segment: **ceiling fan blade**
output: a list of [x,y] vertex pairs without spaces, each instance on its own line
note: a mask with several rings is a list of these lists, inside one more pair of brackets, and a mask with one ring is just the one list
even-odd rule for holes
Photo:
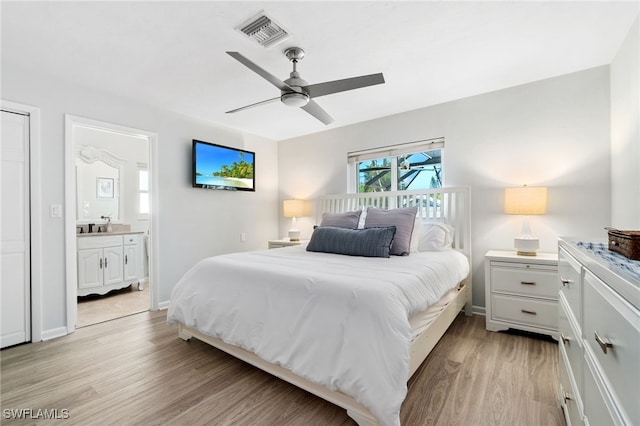
[[275,97],[277,98],[274,98],[262,101],[245,106],[225,112],[226,113],[233,113],[247,109],[265,104],[280,100],[280,97]]
[[245,57],[238,52],[227,51],[225,52],[253,71],[271,83],[282,91],[292,91],[293,89],[287,84],[281,80],[271,74],[262,68]]
[[384,78],[382,73],[368,75],[344,79],[309,85],[303,88],[308,92],[310,97],[314,98],[331,94],[365,87],[385,83]]
[[326,125],[330,124],[334,121],[332,117],[328,115],[328,113],[321,108],[316,102],[311,99],[306,105],[300,108],[304,110]]

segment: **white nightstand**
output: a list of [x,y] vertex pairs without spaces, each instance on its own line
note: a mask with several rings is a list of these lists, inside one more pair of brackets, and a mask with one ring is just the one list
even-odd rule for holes
[[519,256],[515,252],[503,251],[489,251],[485,256],[485,281],[486,329],[492,331],[506,330],[510,328],[550,335],[557,340],[558,336],[558,295],[559,287],[557,274],[558,268],[558,258],[556,253],[540,253],[536,256]]
[[268,243],[268,248],[270,249],[286,247],[291,246],[296,246],[301,244],[305,244],[309,241],[307,240],[292,241],[285,239],[279,239],[275,240],[269,240]]

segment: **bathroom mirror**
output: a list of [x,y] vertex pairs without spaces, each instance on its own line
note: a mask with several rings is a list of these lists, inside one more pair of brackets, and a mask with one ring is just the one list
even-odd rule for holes
[[124,193],[123,188],[124,165],[127,161],[113,155],[107,150],[85,145],[78,145],[76,149],[76,216],[78,224],[95,223],[104,223],[103,215],[111,218],[111,222],[122,222],[124,207],[120,194]]

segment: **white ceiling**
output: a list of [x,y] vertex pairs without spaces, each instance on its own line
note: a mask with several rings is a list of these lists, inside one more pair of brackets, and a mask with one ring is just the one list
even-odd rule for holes
[[[84,86],[198,118],[223,126],[279,140],[355,123],[610,63],[639,12],[639,2],[558,1],[534,2],[440,2],[368,1],[346,2],[212,2],[10,2],[2,1],[2,67],[7,64],[26,69],[37,69]],[[384,73],[386,84],[317,98],[317,102],[336,120],[327,127],[306,113],[277,102],[233,114],[224,114],[228,110],[278,96],[279,90],[229,56],[224,51],[238,51],[284,81],[292,67],[281,51],[290,46],[301,46],[307,53],[297,69],[310,84],[380,72]],[[263,9],[294,37],[266,50],[234,28]]]

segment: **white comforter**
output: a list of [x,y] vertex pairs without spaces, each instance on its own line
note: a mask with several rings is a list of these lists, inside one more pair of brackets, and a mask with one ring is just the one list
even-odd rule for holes
[[369,409],[382,425],[400,425],[399,412],[407,391],[411,330],[408,319],[414,314],[427,308],[468,275],[468,260],[457,251],[413,253],[406,257],[370,258],[307,252],[303,246],[223,255],[202,260],[189,271],[174,288],[168,312],[168,322],[178,322],[255,353],[265,360],[278,364],[311,381],[351,396]]

